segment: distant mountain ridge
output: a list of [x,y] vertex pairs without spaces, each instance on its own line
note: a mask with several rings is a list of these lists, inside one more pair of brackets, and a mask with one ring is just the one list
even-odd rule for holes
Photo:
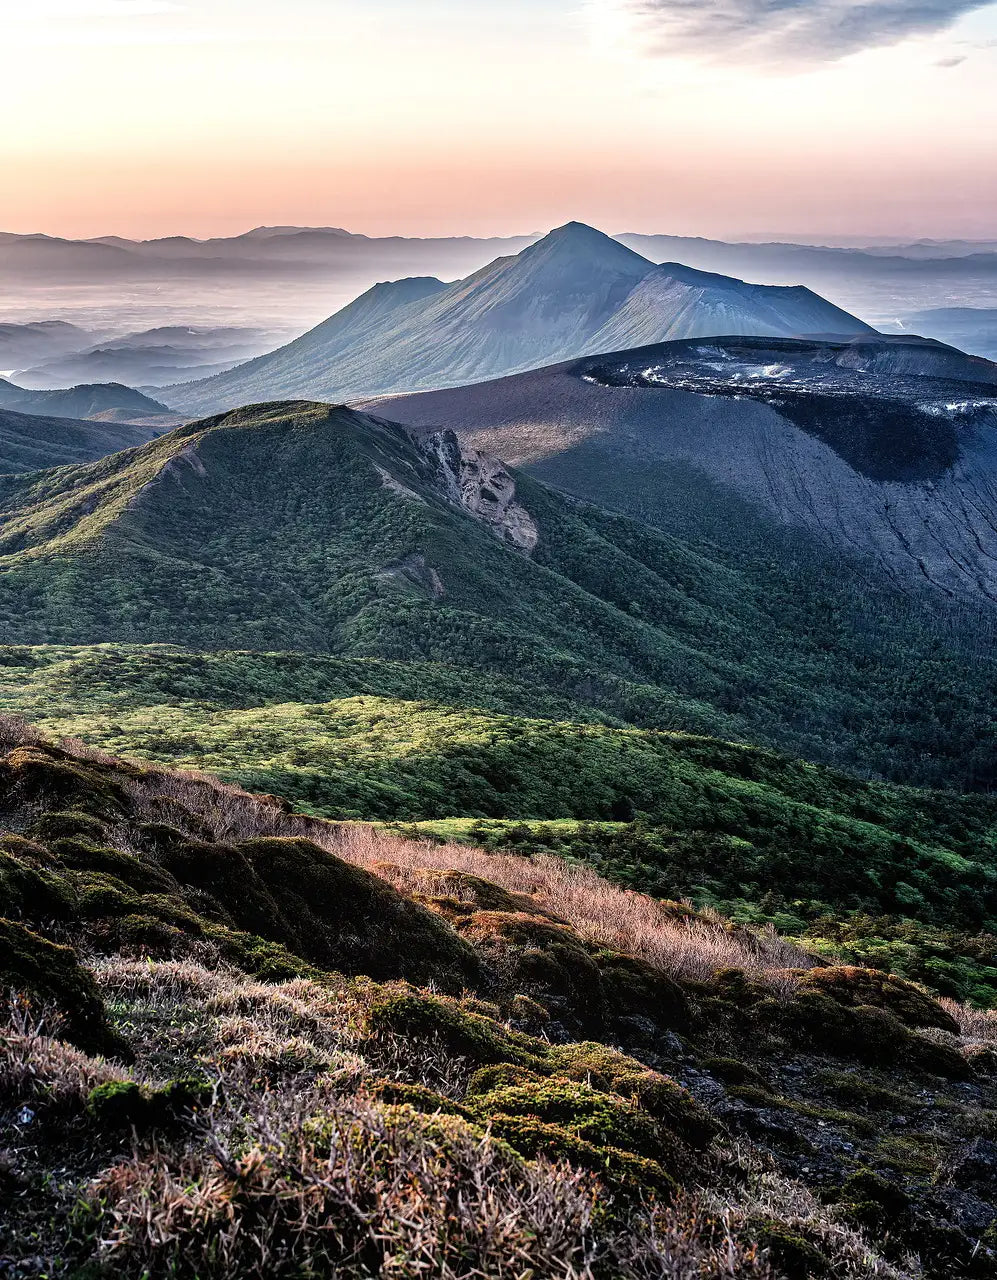
[[182,419],[166,405],[122,383],[86,384],[63,389],[38,391],[24,389],[5,379],[0,379],[0,408],[9,409],[22,413],[121,422],[139,422],[163,418],[163,425],[175,425]]
[[65,321],[51,320],[25,323],[0,323],[0,369],[14,369],[33,362],[54,357],[80,348],[88,342],[87,331]]
[[852,334],[873,332],[869,326],[806,289],[755,285],[674,265],[659,267],[599,231],[580,223],[567,223],[513,257],[500,258],[470,276],[447,286],[435,279],[416,279],[378,285],[349,306],[287,346],[215,377],[164,392],[177,407],[198,412],[215,411],[274,397],[304,397],[336,400],[351,396],[463,383],[534,367],[539,363],[663,339],[729,333],[788,336],[814,332]]
[[[505,237],[418,237],[364,235],[337,227],[260,227],[238,235],[210,237],[172,236],[140,241],[112,235],[84,241],[41,235],[0,234],[0,290],[19,300],[21,314],[32,320],[52,314],[103,330],[110,324],[119,331],[168,323],[217,323],[217,303],[248,324],[301,333],[379,281],[431,276],[450,281],[469,276],[499,256],[515,254],[541,238],[535,233]],[[931,308],[991,306],[997,277],[997,245],[991,243],[883,244],[814,245],[787,235],[726,241],[687,235],[622,234],[614,237],[655,263],[679,261],[692,268],[771,285],[804,285],[880,328],[896,323],[949,342],[952,333],[909,322],[911,314]],[[983,335],[972,334],[957,344],[985,356],[993,353]],[[29,367],[40,355],[0,363],[0,371]]]
[[216,326],[198,327],[175,325],[117,335],[77,345],[74,349],[17,369],[11,377],[21,387],[40,390],[95,383],[119,383],[138,388],[158,387],[183,380],[206,377],[228,369],[271,348],[284,334],[239,326]]

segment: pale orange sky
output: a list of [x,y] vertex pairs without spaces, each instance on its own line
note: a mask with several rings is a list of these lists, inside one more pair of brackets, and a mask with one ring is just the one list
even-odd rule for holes
[[[829,0],[798,0],[793,30],[771,30],[757,49],[718,29],[677,24],[668,0],[364,0],[0,0],[4,35],[6,128],[0,135],[0,229],[69,235],[230,234],[261,224],[338,225],[372,234],[528,233],[577,216],[606,228],[716,235],[769,231],[997,237],[997,8],[981,4],[954,23],[900,38],[905,0],[871,0],[885,15],[873,30],[842,34],[837,48],[821,37]],[[718,0],[713,10],[733,21],[749,18],[760,0]],[[637,4],[655,12],[635,23]],[[855,0],[834,0],[840,14]]]

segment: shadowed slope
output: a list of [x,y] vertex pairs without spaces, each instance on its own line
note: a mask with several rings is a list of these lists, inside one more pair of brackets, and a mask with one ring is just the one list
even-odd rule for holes
[[119,451],[136,447],[155,437],[157,433],[153,428],[124,424],[102,423],[0,410],[0,473],[19,473],[89,462]]
[[625,510],[686,538],[704,538],[733,552],[783,545],[781,554],[794,559],[805,545],[804,530],[839,555],[858,558],[908,591],[927,583],[977,604],[997,601],[997,366],[928,340],[877,337],[850,341],[724,338],[674,343],[590,358],[491,383],[381,401],[378,410],[418,427],[456,429],[462,438],[580,497]]
[[[387,658],[414,664],[401,683],[407,697],[441,689],[437,674],[420,684],[419,663],[453,664],[478,674],[487,700],[497,677],[513,677],[501,704],[518,712],[605,714],[620,722],[778,744],[802,755],[924,781],[986,783],[993,773],[993,737],[988,714],[992,659],[973,636],[936,617],[929,604],[871,584],[846,561],[830,573],[817,548],[800,543],[792,561],[746,554],[689,542],[566,497],[463,447],[446,431],[416,441],[401,426],[354,411],[307,403],[260,406],[190,425],[137,450],[82,467],[0,479],[0,639],[10,644],[172,643],[203,649],[265,649]],[[459,678],[464,705],[478,705],[467,673]]]

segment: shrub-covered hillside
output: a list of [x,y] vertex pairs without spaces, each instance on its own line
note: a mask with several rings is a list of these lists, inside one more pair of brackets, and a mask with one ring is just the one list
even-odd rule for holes
[[[466,668],[309,655],[191,654],[171,649],[110,647],[7,649],[0,670],[0,705],[36,717],[48,732],[74,735],[112,752],[188,767],[205,767],[236,784],[279,794],[318,816],[426,823],[459,838],[548,851],[597,866],[618,882],[668,896],[681,896],[827,944],[837,954],[875,963],[945,993],[988,1006],[997,1004],[997,898],[994,887],[997,804],[989,795],[933,792],[861,780],[764,749],[706,738],[566,719],[571,706],[536,693],[530,718],[508,713],[530,699],[530,691],[512,678],[479,676]],[[287,701],[291,693],[330,701]]]
[[[182,428],[140,449],[84,466],[0,478],[0,638],[11,644],[171,643],[204,651],[235,648],[375,658],[412,663],[411,696],[426,697],[436,678],[420,685],[422,663],[459,666],[458,683],[504,684],[510,710],[529,713],[544,705],[569,706],[573,715],[768,743],[802,756],[883,776],[933,785],[988,786],[994,775],[994,735],[987,704],[996,674],[985,627],[941,617],[930,601],[871,580],[844,561],[831,570],[801,542],[796,555],[726,557],[705,539],[685,540],[572,499],[460,449],[452,434],[415,441],[401,428],[355,412],[307,403],[254,407]],[[263,700],[310,701],[330,669],[293,661],[304,685],[295,688],[280,658],[235,659],[256,683],[287,691]],[[192,658],[165,672],[162,659],[153,678],[214,692],[214,679],[232,686],[216,658]]]
[[273,796],[254,797],[212,781],[50,743],[8,721],[0,758],[0,985],[13,997],[0,1051],[0,1105],[5,1143],[0,1181],[0,1255],[10,1276],[284,1277],[497,1276],[802,1280],[806,1277],[989,1277],[995,1268],[997,1037],[994,1021],[873,970],[827,964],[779,939],[682,905],[611,886],[592,871],[551,858],[420,843],[294,814]]
[[28,411],[22,413],[0,408],[0,473],[20,473],[88,462],[118,451],[135,448],[161,433],[150,427],[111,421],[91,421],[61,416],[46,416]]

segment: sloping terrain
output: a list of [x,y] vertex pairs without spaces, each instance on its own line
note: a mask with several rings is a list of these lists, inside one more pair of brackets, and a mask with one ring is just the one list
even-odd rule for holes
[[904,317],[906,327],[920,333],[927,333],[962,349],[993,360],[997,359],[997,308],[982,306],[928,308]]
[[[988,1007],[997,1005],[997,907],[993,886],[995,807],[990,795],[930,791],[866,782],[753,747],[707,737],[607,726],[605,712],[516,677],[444,663],[277,653],[192,653],[170,647],[93,647],[0,649],[0,709],[26,714],[50,733],[81,738],[103,749],[169,765],[210,769],[229,782],[281,795],[314,815],[417,823],[421,831],[590,862],[618,880],[646,891],[684,896],[780,929]],[[919,776],[915,751],[940,734],[934,714],[897,699],[894,721],[910,723],[876,748],[895,776]],[[980,717],[981,744],[966,756],[932,761],[949,776],[983,763],[989,727]],[[724,713],[702,709],[714,733],[730,732]]]
[[0,1044],[0,1106],[5,1122],[0,1253],[12,1275],[194,1277],[417,1274],[504,1275],[510,1255],[521,1273],[596,1280],[674,1275],[720,1280],[800,1280],[821,1275],[889,1280],[983,1279],[993,1273],[996,1194],[992,1148],[997,1052],[994,1020],[872,970],[822,963],[784,942],[675,903],[615,889],[590,871],[562,863],[405,841],[297,816],[272,798],[55,745],[8,721],[2,727],[0,983],[14,998]]
[[255,400],[295,397],[330,399],[467,382],[581,354],[663,339],[731,332],[780,335],[872,332],[868,326],[805,289],[759,286],[670,264],[659,268],[612,239],[582,224],[571,223],[509,258],[503,258],[449,287],[436,280],[413,279],[378,286],[339,313],[287,346],[218,377],[165,390],[170,403],[187,410],[216,411]]
[[619,309],[586,344],[585,350],[609,351],[657,342],[732,334],[751,336],[796,336],[821,333],[853,333],[871,331],[807,288],[750,284],[727,276],[697,270],[674,262],[666,262],[643,278]]
[[[886,320],[899,316],[910,326],[908,317],[918,309],[949,307],[955,299],[974,306],[987,306],[992,299],[997,269],[997,253],[992,242],[964,244],[864,246],[860,244],[844,247],[785,242],[731,243],[696,237],[624,234],[618,240],[657,263],[678,259],[699,269],[737,275],[772,283],[802,282],[821,293],[840,300],[842,306]],[[945,333],[930,331],[945,340]]]
[[[928,582],[949,596],[989,607],[997,597],[997,366],[931,341],[875,337],[848,342],[730,339],[675,343],[579,361],[487,384],[380,401],[377,410],[419,427],[455,429],[462,438],[578,496],[629,512],[684,537],[705,538],[722,547],[775,545],[790,557],[798,556],[799,530],[808,531],[839,554],[861,558],[906,589]],[[768,528],[751,533],[760,519]]]
[[[779,745],[796,754],[926,783],[989,786],[996,758],[988,701],[994,662],[978,631],[937,613],[929,597],[901,595],[800,541],[793,561],[716,553],[550,491],[441,433],[417,442],[398,425],[352,411],[311,404],[260,406],[185,427],[130,453],[78,468],[0,479],[0,640],[7,644],[173,643],[197,649],[287,650],[393,659],[413,663],[409,696],[422,697],[420,666],[428,662],[463,667],[484,698],[497,678],[513,680],[504,707],[529,714],[545,704],[556,715],[601,713],[621,724],[671,728]],[[305,674],[301,690],[283,680],[284,701],[300,701],[316,683]],[[280,671],[281,659],[263,659],[263,670]]]
[[119,451],[136,447],[155,437],[159,433],[148,427],[50,417],[0,410],[0,473],[18,473],[89,462]]
[[39,391],[24,389],[5,379],[0,379],[0,407],[23,413],[131,423],[159,423],[165,427],[176,425],[182,419],[167,406],[131,388],[117,383],[82,385],[63,389]]

